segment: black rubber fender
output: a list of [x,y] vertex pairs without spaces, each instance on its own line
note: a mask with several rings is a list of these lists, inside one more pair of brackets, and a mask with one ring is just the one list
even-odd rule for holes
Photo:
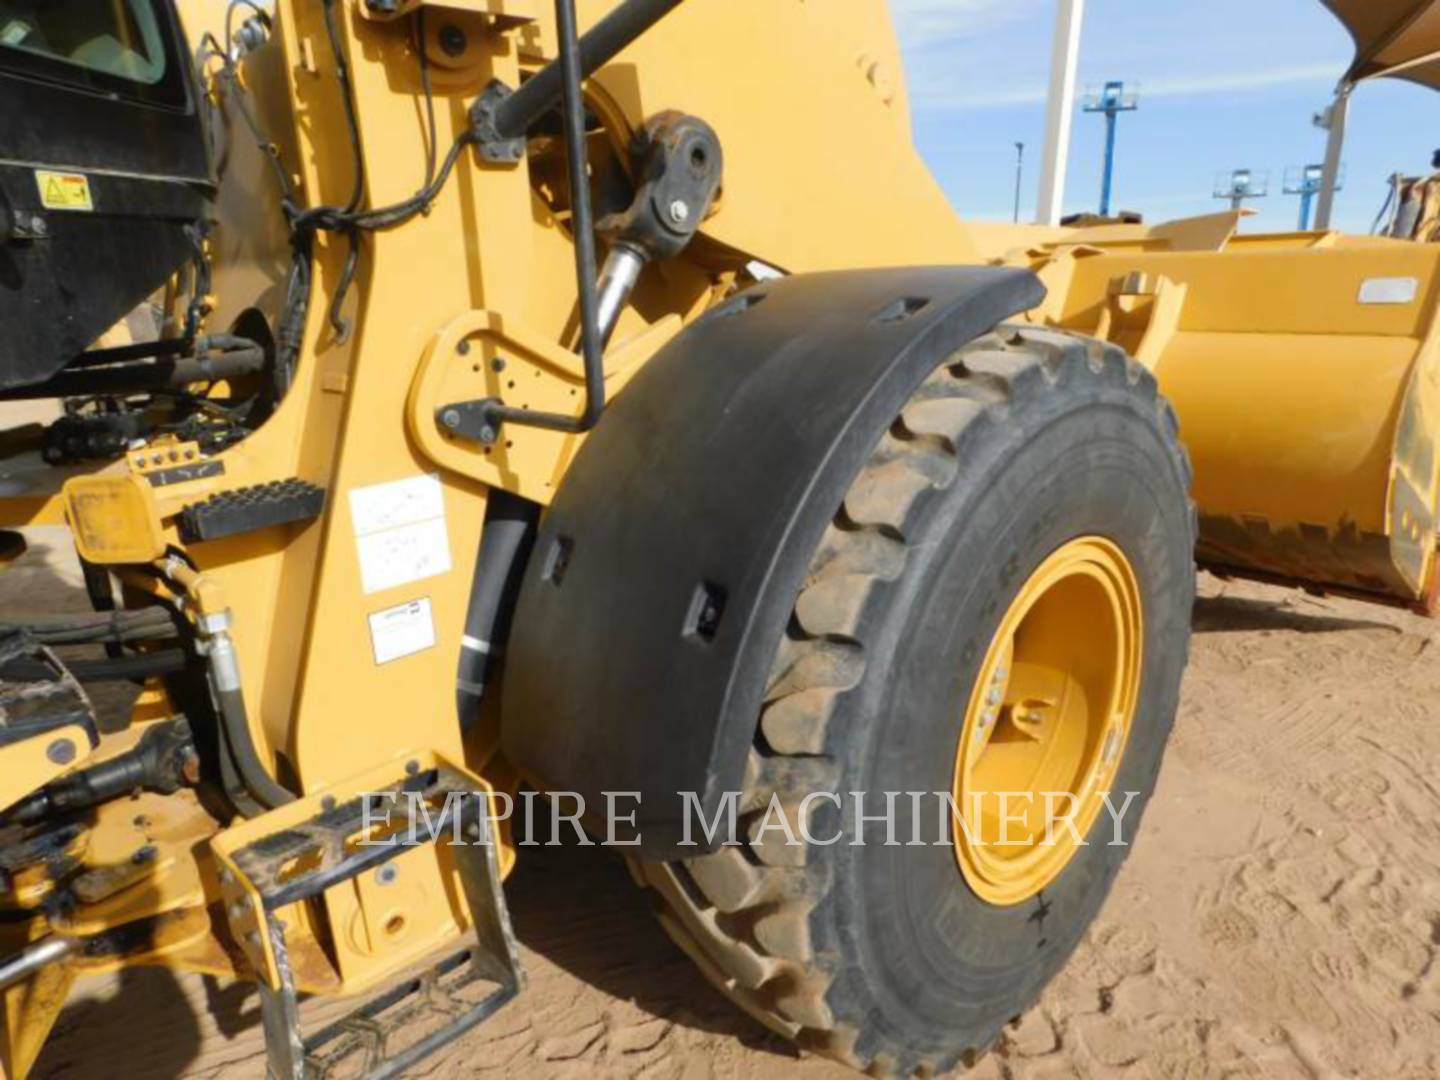
[[605,814],[610,791],[619,816],[635,811],[640,844],[626,852],[644,859],[667,859],[713,849],[725,836],[708,840],[699,815],[713,821],[727,791],[740,791],[769,667],[815,547],[872,447],[919,384],[956,349],[1044,299],[1044,288],[1030,271],[977,266],[846,271],[790,277],[756,286],[711,311],[683,331],[641,370],[606,410],[569,469],[545,518],[520,591],[503,681],[501,745],[508,760],[544,789],[579,793],[592,819]]

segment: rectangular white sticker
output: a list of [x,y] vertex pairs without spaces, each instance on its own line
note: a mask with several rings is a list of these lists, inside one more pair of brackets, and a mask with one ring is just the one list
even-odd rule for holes
[[1400,305],[1412,303],[1418,294],[1418,279],[1411,277],[1380,277],[1365,279],[1360,287],[1359,300],[1360,304],[1383,305]]
[[438,474],[427,474],[363,488],[351,489],[350,496],[352,519],[356,535],[363,536],[385,529],[444,516],[443,491]]
[[350,491],[350,503],[364,594],[370,594],[448,572],[451,566],[441,484],[437,475],[425,475]]
[[381,665],[425,650],[434,646],[436,641],[430,598],[424,598],[372,613],[368,617],[375,664]]

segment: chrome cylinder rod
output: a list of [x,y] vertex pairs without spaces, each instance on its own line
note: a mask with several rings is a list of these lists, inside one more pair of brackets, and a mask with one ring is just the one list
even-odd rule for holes
[[618,323],[620,314],[628,301],[646,261],[636,249],[626,244],[617,244],[610,251],[600,273],[597,288],[597,321],[602,345],[608,344]]
[[82,941],[77,938],[57,936],[51,936],[33,943],[20,952],[0,962],[0,992],[24,980],[43,968],[59,961],[80,947]]

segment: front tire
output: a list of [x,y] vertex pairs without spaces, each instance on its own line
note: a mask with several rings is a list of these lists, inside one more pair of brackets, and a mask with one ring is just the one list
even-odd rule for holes
[[[1114,347],[1055,332],[1007,329],[960,349],[916,391],[856,477],[815,555],[772,669],[741,802],[741,843],[681,863],[633,864],[638,877],[658,894],[661,922],[717,985],[752,1015],[815,1051],[880,1074],[941,1073],[984,1052],[1061,968],[1104,902],[1152,790],[1176,709],[1194,595],[1194,519],[1188,495],[1190,475],[1173,416],[1150,375]],[[1118,551],[1132,575],[1141,616],[1135,623],[1138,687],[1126,707],[1126,739],[1105,781],[1114,792],[1136,792],[1121,818],[1101,813],[1058,869],[1004,894],[968,877],[935,793],[956,791],[958,748],[978,679],[993,676],[994,641],[1029,580],[1055,553],[1092,539]],[[805,823],[811,836],[841,842],[791,845],[768,810],[774,801],[798,837],[801,799],[815,791],[835,793],[845,805],[812,798]],[[901,794],[893,804],[895,846],[887,845],[884,821],[855,822],[853,792],[865,792],[865,814],[885,810],[885,792],[929,792],[919,803]]]

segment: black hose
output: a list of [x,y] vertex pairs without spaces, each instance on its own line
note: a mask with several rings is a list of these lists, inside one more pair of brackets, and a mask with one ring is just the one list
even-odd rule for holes
[[266,809],[274,809],[294,801],[297,796],[273,778],[260,759],[251,736],[243,694],[239,689],[223,690],[216,688],[215,695],[226,743],[241,780],[248,792]]
[[[178,673],[186,669],[191,662],[187,653],[180,647],[129,655],[119,658],[68,660],[64,662],[65,668],[80,682],[128,681]],[[27,682],[48,682],[54,680],[54,672],[49,666],[37,661],[22,659],[11,661],[0,668],[0,681]]]
[[504,650],[522,575],[535,539],[540,506],[506,491],[494,489],[488,497],[485,521],[473,576],[457,673],[457,706],[462,728],[467,729],[475,722],[491,667]]
[[178,389],[197,383],[212,382],[255,374],[265,369],[266,359],[263,347],[253,344],[224,352],[212,357],[188,357],[177,359],[161,359],[148,363],[121,364],[112,366],[64,370],[42,383],[3,391],[0,396],[3,400],[137,393],[155,390]]
[[11,630],[26,630],[44,644],[80,644],[108,641],[146,640],[161,637],[174,637],[179,634],[174,614],[161,607],[63,615],[27,615],[22,618],[0,622],[0,633]]
[[[80,556],[79,560],[87,593],[93,609],[97,613],[115,613],[117,608],[111,576],[107,569]],[[113,659],[119,659],[123,654],[122,642],[113,632],[104,638],[106,655]]]
[[81,353],[66,366],[71,369],[114,364],[157,357],[174,355],[190,350],[193,344],[181,338],[170,338],[91,350]]

